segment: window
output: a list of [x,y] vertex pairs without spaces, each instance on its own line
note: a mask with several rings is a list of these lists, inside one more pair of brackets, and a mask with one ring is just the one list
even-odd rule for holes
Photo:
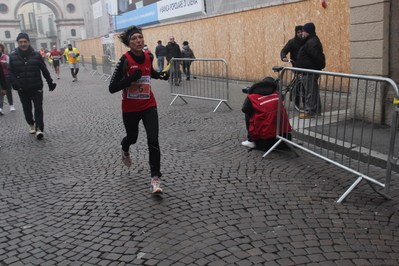
[[0,4],[0,13],[6,14],[7,12],[8,14],[8,6],[4,4]]
[[9,39],[10,37],[11,39],[11,35],[10,31],[6,30],[8,31],[5,31],[5,37]]
[[42,34],[44,33],[43,28],[43,24],[41,16],[40,19],[39,17],[37,21],[38,29],[39,33],[43,33]]
[[35,16],[33,12],[29,12],[28,15],[29,19],[29,23],[30,29],[35,30],[36,28],[35,20]]
[[75,29],[71,29],[71,36],[76,36],[76,30]]
[[21,30],[25,30],[26,28],[24,19],[24,15],[22,14],[18,14],[18,18],[20,21],[19,20]]
[[70,14],[71,13],[75,12],[75,6],[72,4],[68,4],[67,6],[67,10]]

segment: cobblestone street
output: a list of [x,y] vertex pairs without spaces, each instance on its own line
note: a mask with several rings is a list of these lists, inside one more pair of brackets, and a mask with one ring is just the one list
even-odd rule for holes
[[[177,100],[173,105],[168,82],[155,80],[152,84],[158,106],[164,195],[157,196],[150,193],[150,176],[145,132],[141,126],[138,143],[131,147],[132,167],[123,166],[120,156],[120,142],[124,134],[121,112],[121,93],[112,94],[108,93],[108,83],[85,71],[79,72],[79,81],[73,82],[68,69],[61,67],[61,80],[54,80],[58,85],[54,92],[49,92],[45,84],[44,106],[45,124],[44,139],[40,141],[28,132],[18,95],[14,90],[15,112],[9,112],[8,104],[4,107],[5,115],[0,118],[0,213],[0,265],[119,265],[210,265],[214,266],[231,265],[285,265],[399,265],[399,203],[398,174],[393,175],[389,194],[394,199],[386,200],[373,191],[366,182],[360,184],[342,204],[335,202],[357,177],[306,153],[297,158],[293,152],[275,152],[263,159],[263,152],[256,150],[249,151],[240,144],[247,137],[241,105],[246,95],[240,91],[246,84],[230,84],[230,111],[224,104],[214,113],[217,102],[195,99]],[[376,167],[369,170],[376,177],[384,177],[384,170]]]

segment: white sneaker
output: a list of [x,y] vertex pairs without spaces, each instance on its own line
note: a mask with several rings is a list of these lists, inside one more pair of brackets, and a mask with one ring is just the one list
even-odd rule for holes
[[155,194],[162,194],[163,192],[163,191],[160,187],[160,185],[161,181],[157,178],[153,178],[151,182],[152,188],[152,193]]
[[29,125],[29,133],[32,134],[36,133],[36,130],[35,125]]
[[42,131],[39,129],[37,129],[36,134],[36,138],[40,140],[43,139],[44,135]]
[[3,109],[1,107],[0,110],[0,115],[4,115]]
[[15,111],[16,110],[14,106],[15,105],[10,105],[10,111]]
[[256,144],[253,142],[251,142],[247,140],[245,142],[244,140],[241,144],[246,147],[251,148],[256,148]]

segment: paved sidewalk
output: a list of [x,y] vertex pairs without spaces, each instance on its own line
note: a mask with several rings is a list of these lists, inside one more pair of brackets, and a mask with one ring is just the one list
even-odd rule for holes
[[[399,265],[399,203],[398,174],[393,174],[390,194],[394,199],[385,200],[373,191],[364,180],[342,203],[335,202],[356,179],[356,177],[305,152],[298,158],[291,152],[273,152],[266,158],[262,158],[263,151],[249,151],[240,145],[246,135],[241,105],[245,96],[241,91],[242,84],[231,84],[230,111],[224,104],[213,114],[217,102],[187,98],[188,105],[179,99],[170,107],[171,97],[167,81],[153,81],[160,119],[160,142],[162,153],[163,187],[166,194],[159,196],[150,195],[150,181],[146,140],[143,127],[136,146],[130,147],[134,165],[129,169],[121,163],[119,143],[124,134],[120,108],[121,93],[109,94],[108,84],[85,71],[80,73],[78,82],[72,82],[68,69],[61,67],[62,74],[55,91],[50,93],[46,87],[44,103],[45,121],[44,139],[40,141],[28,133],[18,95],[14,92],[16,112],[10,113],[5,105],[5,115],[0,118],[0,182],[0,265],[241,265]],[[373,166],[370,173],[384,178],[384,170]]]

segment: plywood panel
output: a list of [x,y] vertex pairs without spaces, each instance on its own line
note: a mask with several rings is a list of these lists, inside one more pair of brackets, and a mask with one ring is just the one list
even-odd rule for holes
[[[266,76],[276,76],[271,67],[275,65],[287,65],[280,60],[279,54],[283,46],[289,39],[294,37],[294,29],[296,25],[312,22],[316,24],[316,32],[323,44],[327,62],[326,71],[350,73],[349,10],[349,0],[328,1],[328,7],[323,9],[319,0],[310,0],[300,2],[246,11],[237,13],[161,26],[156,26],[145,28],[144,33],[145,42],[153,53],[159,39],[166,45],[170,35],[175,36],[176,41],[181,47],[184,40],[188,41],[197,58],[222,58],[228,62],[230,78],[240,80],[257,81]],[[79,47],[82,52],[91,54],[94,46],[101,46],[101,39],[99,44],[93,40],[79,42]],[[128,49],[116,38],[115,51],[117,59]],[[94,42],[94,44],[81,45],[85,42]]]

